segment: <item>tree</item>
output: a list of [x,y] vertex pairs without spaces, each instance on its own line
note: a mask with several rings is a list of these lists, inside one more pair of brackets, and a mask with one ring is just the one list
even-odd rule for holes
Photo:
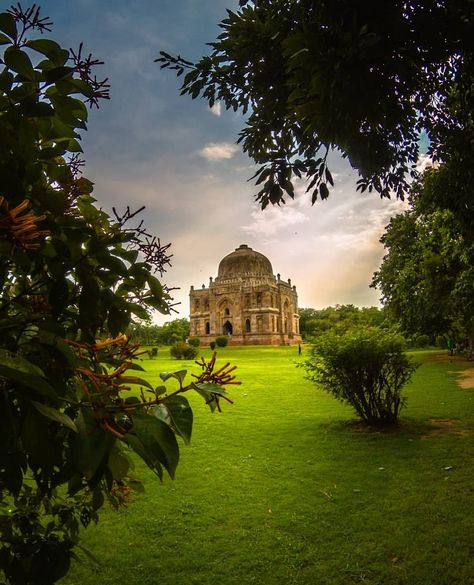
[[363,326],[375,327],[388,325],[385,322],[386,316],[384,311],[376,307],[368,307],[360,308],[350,305],[338,305],[318,310],[312,309],[299,309],[300,319],[300,331],[305,339],[311,337],[320,335],[328,331],[345,332],[351,329]]
[[457,216],[451,210],[431,207],[432,196],[431,186],[437,182],[438,173],[443,173],[445,169],[431,169],[413,186],[410,198],[410,209],[404,213],[392,218],[381,240],[387,251],[380,268],[374,275],[372,286],[379,288],[382,294],[381,299],[390,315],[399,322],[403,331],[409,334],[428,334],[433,341],[436,336],[453,330],[474,340],[474,329],[472,292],[474,285],[474,246],[470,238],[466,239],[463,228]]
[[401,395],[401,389],[410,379],[417,367],[403,352],[403,340],[399,336],[374,328],[359,328],[340,334],[332,331],[323,335],[315,341],[310,358],[300,365],[307,371],[307,378],[323,388],[336,398],[351,405],[359,417],[371,426],[389,426],[397,423],[400,411],[406,402]]
[[[393,192],[402,199],[409,186],[409,177],[415,175],[420,136],[425,133],[429,141],[429,154],[433,160],[450,163],[450,186],[459,188],[462,206],[467,205],[472,226],[474,214],[474,126],[473,57],[474,13],[470,0],[419,0],[412,2],[399,0],[240,0],[240,10],[232,12],[220,23],[221,33],[211,45],[211,53],[194,62],[162,52],[157,60],[163,68],[174,69],[178,76],[185,73],[180,93],[203,98],[211,105],[220,100],[226,108],[250,113],[237,141],[259,167],[254,177],[262,187],[256,197],[262,206],[284,203],[286,196],[294,197],[293,178],[306,175],[313,202],[327,198],[333,179],[327,164],[328,152],[332,149],[340,152],[359,173],[358,191],[375,191],[385,198]],[[456,190],[452,191],[450,205],[459,206]]]
[[185,318],[179,318],[166,323],[158,329],[156,340],[157,343],[165,345],[172,345],[178,342],[185,341],[189,335],[189,320]]
[[158,344],[158,339],[160,328],[158,325],[152,325],[151,322],[142,321],[138,322],[131,323],[127,330],[127,334],[132,338],[133,342],[141,345],[145,345],[149,346],[154,344]]
[[150,308],[169,313],[170,295],[153,272],[162,272],[169,261],[167,247],[133,222],[137,212],[128,210],[110,217],[95,205],[91,181],[81,175],[79,132],[87,129],[88,105],[98,105],[100,99],[108,98],[108,80],[98,80],[92,71],[100,62],[80,50],[68,51],[49,38],[30,38],[30,33],[50,31],[51,23],[35,5],[25,10],[19,4],[0,14],[0,43],[3,47],[0,78],[0,427],[0,581],[16,585],[50,585],[67,573],[81,527],[98,520],[98,512],[106,498],[115,506],[121,505],[128,489],[138,483],[129,476],[131,450],[141,457],[160,479],[165,471],[173,478],[179,458],[178,436],[187,443],[191,437],[192,411],[183,393],[194,389],[214,410],[225,397],[224,385],[236,382],[226,368],[214,372],[215,356],[207,363],[201,360],[202,373],[190,383],[185,382],[186,371],[160,374],[164,385],[156,387],[133,374],[142,369],[137,362],[138,350],[122,333],[135,317],[147,320]]

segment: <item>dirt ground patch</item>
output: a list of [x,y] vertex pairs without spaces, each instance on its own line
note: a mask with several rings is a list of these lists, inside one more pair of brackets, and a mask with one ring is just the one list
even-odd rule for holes
[[466,356],[462,355],[457,355],[451,356],[447,351],[442,353],[437,353],[429,357],[430,361],[434,361],[440,363],[446,363],[466,366],[461,370],[453,370],[448,373],[455,375],[458,386],[463,389],[474,389],[474,366],[467,367],[469,363],[472,364],[472,362],[468,362]]
[[469,436],[473,433],[471,430],[459,428],[461,423],[460,419],[444,419],[430,418],[428,421],[428,425],[427,432],[421,436],[421,439],[428,439],[448,434],[465,437]]
[[463,389],[470,389],[474,388],[474,367],[471,367],[461,371],[449,372],[456,375],[457,379],[456,381],[459,386]]
[[466,365],[469,363],[465,355],[450,355],[449,352],[437,352],[430,355],[426,356],[426,360],[439,363],[446,363],[461,364]]

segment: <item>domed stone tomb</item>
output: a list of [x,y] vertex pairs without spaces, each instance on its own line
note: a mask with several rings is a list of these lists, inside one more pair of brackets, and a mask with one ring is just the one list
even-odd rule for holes
[[291,280],[285,281],[274,275],[272,265],[267,257],[244,244],[222,259],[218,268],[218,275],[214,280],[211,276],[208,288],[203,285],[201,289],[190,288],[190,335],[199,337],[203,346],[221,335],[228,335],[230,345],[275,345],[300,343],[299,322],[296,287],[291,285]]

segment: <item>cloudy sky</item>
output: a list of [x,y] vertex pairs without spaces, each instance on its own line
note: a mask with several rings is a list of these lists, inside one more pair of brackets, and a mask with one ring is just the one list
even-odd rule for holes
[[[217,24],[225,15],[226,8],[236,9],[235,0],[58,0],[42,0],[42,13],[51,17],[55,25],[50,36],[69,48],[84,43],[84,49],[105,62],[96,75],[110,78],[112,99],[90,113],[89,130],[83,137],[87,176],[95,182],[95,195],[104,209],[146,206],[145,218],[147,227],[165,243],[172,242],[172,266],[162,279],[167,285],[181,288],[174,295],[180,303],[178,317],[187,316],[189,311],[188,294],[191,285],[199,287],[217,275],[218,264],[222,257],[244,243],[269,257],[275,272],[297,286],[300,307],[321,308],[328,305],[350,303],[360,306],[377,305],[379,294],[368,286],[373,272],[378,268],[383,252],[379,239],[390,217],[401,209],[400,202],[384,200],[373,194],[362,195],[355,192],[356,175],[335,156],[331,168],[337,184],[329,199],[311,206],[302,185],[296,200],[281,208],[267,208],[263,213],[254,202],[255,185],[246,181],[255,171],[252,161],[234,144],[244,119],[239,115],[218,106],[210,110],[205,102],[179,96],[178,81],[172,72],[162,71],[153,61],[164,50],[194,60],[207,51],[206,43],[214,40],[219,31]],[[170,317],[157,317],[160,324]]]

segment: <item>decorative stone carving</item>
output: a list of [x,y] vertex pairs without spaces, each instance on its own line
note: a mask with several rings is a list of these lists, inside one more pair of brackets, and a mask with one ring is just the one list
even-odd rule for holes
[[290,281],[282,281],[279,274],[275,277],[271,263],[264,255],[244,244],[222,259],[218,268],[218,277],[210,279],[208,288],[195,289],[192,285],[190,292],[190,335],[199,337],[203,346],[221,335],[228,335],[230,345],[267,345],[296,344],[300,343],[299,322],[296,287]]

